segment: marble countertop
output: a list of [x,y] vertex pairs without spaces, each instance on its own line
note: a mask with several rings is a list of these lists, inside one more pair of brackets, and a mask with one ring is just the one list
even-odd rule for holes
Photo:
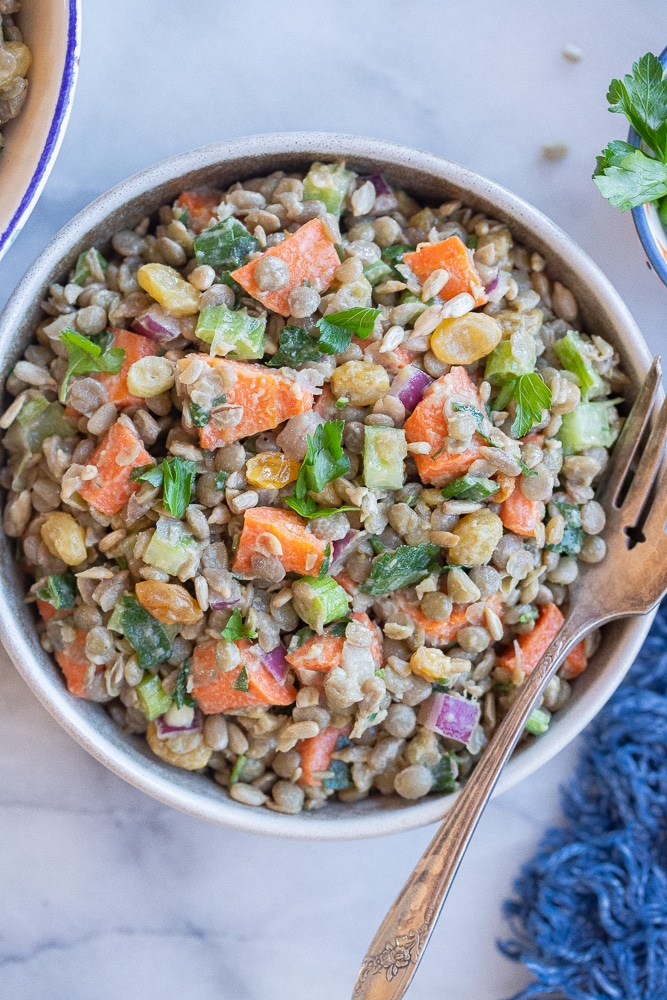
[[[511,188],[549,214],[589,252],[620,290],[654,351],[663,347],[667,291],[647,266],[629,217],[610,209],[589,181],[595,156],[610,138],[624,136],[624,122],[607,114],[604,97],[610,77],[627,72],[636,57],[667,44],[667,9],[662,0],[563,0],[553,5],[487,0],[316,0],[247,0],[242,4],[118,0],[112,5],[84,0],[83,57],[73,115],[56,168],[31,219],[0,267],[0,306],[38,251],[75,212],[120,179],[164,157],[207,142],[253,132],[299,129],[328,130],[380,136],[453,158]],[[184,997],[196,1000],[346,1000],[368,941],[433,831],[423,830],[372,842],[315,844],[265,839],[207,825],[154,802],[109,773],[71,740],[45,712],[2,653],[0,667],[0,1000],[107,1000]],[[530,978],[496,951],[496,941],[509,933],[500,911],[519,866],[530,857],[546,825],[558,821],[558,787],[576,765],[576,745],[491,805],[483,819],[411,992],[413,999],[503,1000]],[[566,142],[570,153],[558,163],[543,159],[542,146]],[[561,53],[568,43],[584,51],[581,63],[569,63]]]

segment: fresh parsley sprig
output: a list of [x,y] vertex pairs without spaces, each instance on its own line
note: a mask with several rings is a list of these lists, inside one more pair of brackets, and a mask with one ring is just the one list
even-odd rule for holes
[[372,332],[377,319],[381,313],[380,309],[357,307],[329,314],[321,319],[316,324],[321,333],[317,343],[320,351],[332,355],[341,354],[348,348],[353,335],[365,340]]
[[420,543],[415,546],[401,545],[393,552],[386,552],[374,561],[368,578],[360,587],[361,592],[370,596],[380,596],[418,583],[435,570],[440,570],[435,558],[440,553],[440,546],[429,543]]
[[647,53],[633,65],[631,74],[611,81],[607,97],[610,112],[624,115],[647,148],[648,153],[620,140],[611,141],[598,158],[593,179],[601,193],[613,206],[625,211],[644,203],[658,201],[667,195],[667,84],[660,61],[653,53]]
[[146,482],[155,487],[163,486],[163,505],[174,518],[181,518],[190,503],[196,476],[196,464],[179,456],[175,456],[165,459],[157,465],[149,465],[136,467],[130,474],[130,480],[138,482]]
[[240,610],[237,608],[234,610],[221,634],[224,639],[233,642],[242,639],[253,639],[257,637],[257,632],[243,622]]
[[345,423],[342,419],[335,421],[328,421],[316,428],[313,435],[307,435],[307,452],[298,475],[295,486],[295,496],[297,500],[304,500],[308,491],[320,493],[326,484],[348,472],[350,468],[350,461],[342,448],[342,439]]
[[323,348],[318,347],[318,342],[311,337],[303,327],[286,326],[280,333],[278,351],[267,362],[268,367],[288,367],[294,369],[308,361],[316,361],[320,358]]
[[75,376],[100,372],[115,374],[119,373],[125,360],[125,350],[121,348],[110,347],[113,337],[109,331],[105,331],[95,337],[86,337],[70,329],[66,329],[61,333],[59,338],[67,349],[68,365],[62,384],[59,397],[61,402],[65,402],[70,379]]
[[347,506],[342,506],[337,508],[327,507],[319,507],[311,496],[307,495],[301,499],[294,496],[289,496],[284,498],[285,503],[293,510],[301,516],[308,520],[324,517],[343,512],[357,510],[357,507]]
[[524,436],[530,431],[534,424],[541,422],[544,409],[549,410],[552,403],[552,392],[536,372],[516,376],[512,376],[504,382],[494,402],[494,410],[504,410],[513,398],[516,404],[515,418],[511,427],[511,433],[516,439]]

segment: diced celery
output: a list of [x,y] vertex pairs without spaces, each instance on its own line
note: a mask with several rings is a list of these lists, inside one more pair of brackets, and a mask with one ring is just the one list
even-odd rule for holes
[[309,577],[304,577],[296,581],[292,586],[293,600],[294,607],[301,619],[320,633],[325,625],[347,614],[349,597],[346,592],[333,578],[325,576],[321,578]]
[[600,395],[604,388],[604,384],[600,376],[582,351],[583,341],[577,332],[569,330],[564,337],[554,343],[553,349],[564,368],[573,373],[577,378],[583,400]]
[[450,752],[442,755],[434,766],[430,767],[433,780],[432,791],[450,793],[456,791],[459,787],[457,779],[459,771],[458,762],[454,754]]
[[352,171],[346,170],[342,164],[326,164],[319,162],[313,162],[303,182],[303,201],[318,200],[323,202],[330,213],[339,217],[351,179],[354,175]]
[[503,340],[497,346],[487,357],[484,378],[491,384],[497,386],[502,385],[507,378],[524,374],[528,374],[534,371],[536,359],[536,353],[534,341],[529,336],[522,339],[522,344],[526,349],[525,357],[518,358],[513,354],[511,340]]
[[379,426],[366,426],[364,437],[363,467],[365,485],[370,489],[400,489],[404,484],[404,460],[407,455],[407,445],[405,432],[401,429]]
[[[89,251],[85,251],[79,254],[76,264],[73,282],[83,286],[87,280],[91,275],[90,267],[87,258]],[[92,249],[96,256],[101,269],[105,272],[108,267],[108,263],[102,254],[94,248]]]
[[192,535],[188,533],[181,522],[171,518],[161,517],[157,523],[155,531],[142,557],[146,563],[171,575],[177,575],[189,557],[192,546],[196,544]]
[[164,690],[159,676],[147,673],[135,688],[138,698],[140,709],[149,721],[153,721],[159,716],[163,714],[170,708],[172,699]]
[[49,403],[43,396],[27,399],[14,422],[5,435],[4,444],[8,451],[22,454],[22,458],[15,470],[12,488],[17,491],[24,489],[24,474],[33,454],[42,453],[44,439],[52,436],[69,437],[76,436],[77,429],[65,419],[63,406],[56,402]]
[[548,729],[552,715],[545,709],[535,708],[527,720],[525,730],[533,735],[543,735]]
[[198,338],[211,345],[211,355],[226,356],[234,359],[243,360],[259,359],[263,356],[266,321],[265,317],[249,317],[246,308],[234,311],[223,305],[205,307],[199,314],[196,332]]
[[416,320],[433,303],[432,301],[424,302],[417,296],[410,292],[404,291],[401,295],[400,300],[400,304],[413,304],[419,307],[414,313],[412,317],[412,321]]
[[364,276],[373,287],[391,278],[394,270],[382,260],[378,260],[364,266]]
[[37,590],[36,595],[39,599],[48,602],[57,610],[74,606],[77,591],[76,580],[72,574],[67,573],[49,575],[42,586]]
[[258,242],[238,219],[231,217],[205,230],[195,238],[194,245],[195,257],[198,265],[206,264],[216,268],[233,270],[243,264],[247,257],[257,249]]
[[602,447],[609,448],[614,442],[616,435],[609,423],[609,402],[582,402],[571,412],[563,415],[561,427],[557,435],[563,446],[563,454],[567,456],[594,447]]

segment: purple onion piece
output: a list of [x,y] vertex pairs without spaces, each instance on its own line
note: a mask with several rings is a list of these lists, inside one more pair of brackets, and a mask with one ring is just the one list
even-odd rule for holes
[[211,590],[209,593],[209,605],[212,610],[218,611],[236,607],[240,605],[242,601],[241,597],[231,598],[226,598],[217,591]]
[[467,743],[479,719],[481,711],[479,704],[458,696],[442,692],[437,692],[424,702],[418,717],[418,722],[426,728],[443,736],[463,743]]
[[425,390],[434,381],[427,373],[411,365],[406,365],[396,374],[388,394],[395,396],[403,403],[407,412],[411,413],[422,399]]
[[289,667],[286,658],[285,651],[282,645],[279,645],[269,652],[261,652],[261,661],[266,668],[280,684],[284,684],[286,680]]
[[160,343],[170,341],[181,335],[181,325],[178,318],[167,313],[158,303],[151,306],[134,320],[132,328],[135,332],[143,335],[150,339]]
[[352,529],[341,539],[334,541],[332,551],[331,569],[333,569],[344,557],[348,552],[351,546],[359,532],[356,530]]
[[374,186],[376,191],[376,195],[389,194],[393,195],[393,191],[382,175],[373,175],[367,178]]
[[486,294],[492,293],[497,288],[499,281],[497,274],[489,283],[485,288]]
[[193,720],[190,725],[182,727],[170,726],[165,720],[164,716],[157,717],[155,721],[156,729],[156,734],[160,739],[164,739],[179,735],[183,735],[198,732],[202,729],[203,723],[203,717],[199,709],[195,709]]

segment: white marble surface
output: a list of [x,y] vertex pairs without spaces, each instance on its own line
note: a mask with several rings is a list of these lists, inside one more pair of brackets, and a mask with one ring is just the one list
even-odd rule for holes
[[[482,0],[281,0],[166,2],[162,0],[84,0],[84,44],[78,95],[60,158],[37,210],[0,268],[0,304],[47,239],[84,204],[126,175],[178,151],[221,138],[254,132],[290,129],[324,129],[374,135],[416,145],[465,163],[511,188],[546,211],[589,251],[621,291],[655,351],[663,345],[667,291],[647,268],[630,220],[607,207],[589,180],[596,154],[609,138],[623,136],[623,122],[606,114],[605,91],[610,77],[627,71],[635,57],[667,44],[667,10],[663,0],[563,0],[556,4]],[[346,1000],[365,947],[396,891],[432,833],[424,830],[381,841],[336,844],[271,841],[206,825],[155,803],[107,772],[58,729],[2,655],[0,666],[0,1000],[107,1000],[185,997],[193,1000]],[[519,865],[530,856],[545,826],[558,819],[557,787],[573,769],[576,752],[571,748],[527,782],[492,804],[484,818],[410,994],[413,999],[502,1000],[529,979],[525,971],[500,957],[494,942],[508,932],[499,910]],[[551,164],[540,158],[542,144],[559,141],[571,147],[567,160]],[[568,42],[584,50],[583,62],[572,66],[560,54]]]

